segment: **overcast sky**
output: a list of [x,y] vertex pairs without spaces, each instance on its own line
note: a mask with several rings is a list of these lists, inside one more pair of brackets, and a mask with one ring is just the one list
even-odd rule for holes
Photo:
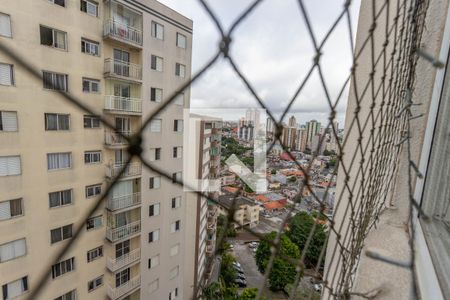
[[[314,50],[299,8],[297,0],[264,0],[238,28],[234,33],[231,54],[265,103],[278,117],[311,67],[314,55]],[[191,106],[206,108],[231,108],[258,107],[257,103],[225,60],[222,59],[191,87]],[[194,24],[193,59],[193,73],[197,71],[215,54],[220,37],[212,22],[197,0],[158,0],[193,20]],[[332,101],[334,102],[349,73],[351,62],[351,51],[348,27],[344,18],[329,38],[322,51],[321,64]],[[314,72],[295,102],[288,116],[294,114],[302,125],[311,118],[326,123],[329,111],[326,97],[317,72]],[[304,0],[316,38],[321,41],[342,10],[344,0]],[[229,28],[233,21],[252,1],[246,0],[210,0],[208,2],[225,28]],[[351,6],[351,11],[354,34],[356,30],[359,0],[355,0]],[[346,96],[339,102],[337,119],[343,127]]]

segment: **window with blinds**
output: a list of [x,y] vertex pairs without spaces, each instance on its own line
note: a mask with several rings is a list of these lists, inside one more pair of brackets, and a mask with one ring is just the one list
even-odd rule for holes
[[46,113],[45,114],[45,130],[48,131],[65,130],[69,130],[70,128],[70,115],[66,114]]
[[17,240],[0,245],[0,263],[15,259],[16,258],[26,255],[26,244],[25,237],[21,239]]
[[185,76],[185,74],[186,66],[182,64],[178,63],[176,63],[175,68],[175,74],[176,76],[184,78]]
[[17,112],[13,111],[0,111],[0,131],[7,132],[13,132],[18,131],[17,116]]
[[89,164],[100,163],[101,161],[101,151],[86,151],[84,154],[84,158],[85,164]]
[[102,188],[102,184],[95,184],[97,185],[86,186],[85,190],[86,198],[88,198],[96,196],[101,194]]
[[68,92],[68,75],[45,71],[43,71],[43,87],[46,89],[64,91]]
[[171,224],[171,233],[173,233],[180,230],[180,220],[177,220],[177,221]]
[[54,192],[49,193],[49,204],[50,208],[62,206],[67,205],[72,203],[72,189],[67,189],[69,190],[65,190]]
[[60,6],[65,7],[65,0],[48,0],[49,2]]
[[163,95],[163,90],[159,88],[154,88],[152,87],[150,91],[150,100],[154,102],[158,102],[158,103],[162,101]]
[[150,269],[155,267],[159,265],[159,254],[155,256],[154,256],[148,260],[148,268]]
[[154,70],[161,72],[163,71],[163,58],[155,55],[151,55],[151,69]]
[[181,158],[182,156],[182,149],[184,149],[180,146],[176,147],[173,147],[173,158]]
[[26,276],[19,279],[9,283],[3,285],[2,287],[3,299],[11,299],[19,296],[28,291],[28,280],[27,276]]
[[183,130],[183,120],[174,120],[174,131],[177,132],[182,132]]
[[179,196],[177,197],[172,198],[171,206],[173,209],[178,208],[181,206],[181,197]]
[[162,122],[162,120],[160,119],[153,119],[152,121],[151,119],[150,126],[150,131],[153,132],[161,132]]
[[14,85],[13,67],[14,66],[10,64],[0,63],[0,85],[5,85],[10,86]]
[[151,33],[152,37],[156,38],[160,40],[164,40],[164,26],[156,22],[152,21],[151,24]]
[[93,261],[101,257],[103,257],[103,246],[100,246],[98,247],[88,251],[87,254],[87,261],[88,263]]
[[76,300],[76,290],[72,290],[72,291],[65,293],[65,294],[58,297],[53,300]]
[[81,52],[95,56],[100,56],[99,51],[100,44],[97,42],[92,41],[82,38],[81,41]]
[[41,45],[44,45],[60,49],[67,50],[67,33],[65,32],[41,25],[40,28],[40,39]]
[[83,118],[84,129],[85,128],[89,128],[93,129],[96,128],[100,128],[100,120],[98,117],[86,115]]
[[20,156],[2,156],[4,157],[0,157],[0,176],[9,176],[20,175],[21,173],[21,161]]
[[64,169],[71,168],[71,153],[69,152],[67,153],[53,153],[47,154],[48,168],[48,170]]
[[176,43],[177,47],[181,48],[186,49],[187,39],[185,35],[178,33],[177,32],[176,39]]
[[23,215],[23,203],[21,198],[17,199],[16,199],[0,202],[0,220],[6,220]]
[[74,261],[75,257],[73,257],[53,265],[52,268],[52,278],[54,279],[66,273],[71,272],[74,270],[75,270],[75,266]]
[[100,91],[100,80],[85,78],[83,78],[82,81],[82,88],[83,92],[90,93],[99,93]]
[[154,177],[150,177],[149,180],[149,188],[152,189],[159,189],[161,184],[161,178],[160,176],[156,176]]
[[89,15],[96,17],[98,16],[98,3],[88,0],[81,0],[80,6],[80,10],[83,12],[87,13]]
[[50,232],[51,238],[51,242],[52,244],[63,240],[68,239],[72,237],[72,225],[74,224],[68,224],[70,225],[65,225],[65,226],[53,229]]
[[149,243],[151,243],[159,240],[159,229],[158,229],[156,230],[155,230],[149,233]]
[[160,204],[158,203],[156,204],[150,205],[149,208],[149,215],[150,217],[154,216],[158,216],[160,213]]
[[162,159],[161,158],[161,148],[151,148],[150,151],[150,161],[154,161]]
[[8,37],[12,37],[11,24],[10,16],[6,14],[2,13],[0,13],[0,36]]
[[86,229],[89,230],[97,229],[101,227],[102,227],[102,215],[98,216],[97,216],[89,218],[86,222]]

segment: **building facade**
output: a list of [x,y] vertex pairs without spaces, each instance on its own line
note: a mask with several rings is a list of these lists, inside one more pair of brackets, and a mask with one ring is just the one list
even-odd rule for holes
[[[6,0],[0,8],[0,40],[42,72],[43,80],[38,80],[5,55],[0,54],[1,92],[0,108],[10,129],[0,131],[0,205],[2,213],[0,224],[0,249],[18,247],[19,251],[0,263],[3,299],[25,294],[36,288],[36,280],[51,261],[54,255],[71,238],[74,226],[86,221],[80,218],[97,199],[128,160],[127,142],[120,134],[130,136],[137,132],[145,119],[158,105],[189,77],[191,70],[192,21],[154,0],[94,1],[87,0],[21,1]],[[162,299],[192,296],[193,269],[186,270],[184,251],[187,203],[183,189],[143,168],[138,159],[134,158],[101,206],[86,223],[84,231],[77,242],[58,263],[52,266],[51,276],[38,299]],[[156,166],[170,171],[174,179],[182,178],[183,108],[189,106],[189,88],[144,130],[144,157]],[[84,113],[61,97],[60,92],[69,93],[114,125],[115,131],[104,127],[95,116]],[[181,276],[191,270],[192,277]]]

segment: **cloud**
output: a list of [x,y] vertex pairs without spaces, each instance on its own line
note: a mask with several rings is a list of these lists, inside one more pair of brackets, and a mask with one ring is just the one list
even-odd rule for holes
[[[279,116],[289,102],[311,68],[316,51],[296,0],[265,0],[238,26],[232,37],[231,54],[242,72],[252,85],[265,104]],[[191,87],[191,106],[196,107],[212,107],[225,108],[258,107],[257,103],[252,95],[233,71],[225,59],[221,59]],[[330,99],[333,105],[349,74],[352,58],[348,26],[345,16],[331,34],[322,50],[320,60],[322,73]],[[193,64],[193,71],[200,69],[216,52],[220,37],[213,23],[197,0],[159,0],[163,3],[192,19],[194,23]],[[291,113],[297,115],[301,124],[313,118],[326,122],[330,108],[319,73],[315,70],[303,88],[291,109]],[[304,3],[318,44],[324,38],[343,9],[344,1],[328,0],[309,0]],[[225,28],[229,28],[236,18],[252,1],[239,0],[215,1],[207,1]],[[348,92],[345,91],[336,109],[338,113],[337,118],[342,124],[344,116]],[[357,13],[359,9],[359,1],[353,1],[351,8],[353,34],[355,33]]]

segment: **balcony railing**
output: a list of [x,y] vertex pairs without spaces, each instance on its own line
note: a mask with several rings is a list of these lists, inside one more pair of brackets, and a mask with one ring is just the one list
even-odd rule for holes
[[106,237],[109,241],[114,242],[118,241],[118,240],[130,237],[140,232],[141,230],[141,221],[137,221],[117,228],[113,228],[107,227],[106,233]]
[[127,282],[118,287],[112,287],[108,285],[107,292],[108,297],[113,300],[117,299],[128,293],[133,290],[140,286],[140,277],[139,275],[132,278]]
[[104,26],[104,36],[106,37],[108,36],[118,40],[120,40],[133,45],[138,46],[142,46],[142,31],[138,29],[122,23],[110,19],[105,21]]
[[109,76],[123,78],[140,81],[142,80],[142,68],[140,65],[118,60],[107,58],[104,64],[104,75]]
[[114,259],[108,257],[107,260],[107,268],[112,272],[114,272],[123,267],[139,260],[140,259],[140,255],[141,253],[140,248],[138,248],[120,257]]
[[142,111],[142,100],[138,98],[130,98],[118,96],[108,95],[106,96],[105,97],[105,109],[108,110],[124,112],[137,113],[141,113]]
[[133,133],[129,131],[125,132],[121,132],[105,131],[105,144],[109,146],[123,146],[128,144],[128,142],[126,138],[123,137],[130,137]]
[[114,164],[107,166],[106,172],[106,176],[110,178],[112,178],[118,175],[123,167],[125,167],[123,174],[122,172],[122,177],[126,177],[137,176],[141,175],[142,167],[141,163],[139,162],[133,162],[135,163],[131,163],[127,166],[126,167],[125,166],[125,164]]
[[107,208],[113,211],[116,210],[138,205],[141,203],[141,194],[139,193],[134,193],[132,194],[123,196],[115,198],[109,198],[107,202]]
[[206,245],[206,253],[208,254],[212,254],[214,251],[214,245]]

